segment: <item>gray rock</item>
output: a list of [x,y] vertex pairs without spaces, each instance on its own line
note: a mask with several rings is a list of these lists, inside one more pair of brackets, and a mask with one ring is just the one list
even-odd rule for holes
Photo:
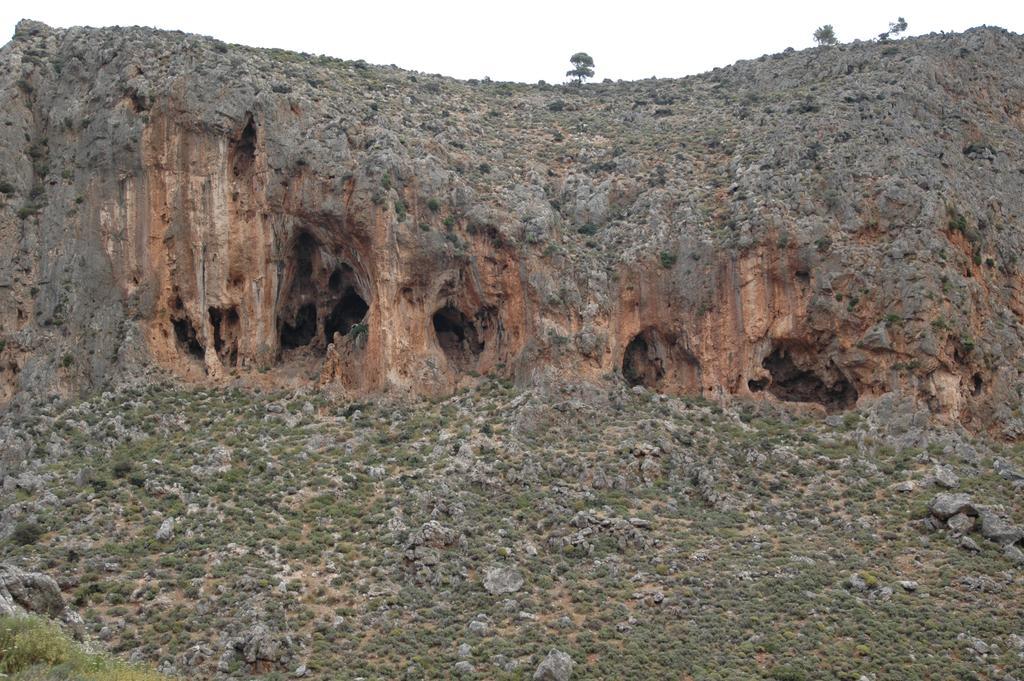
[[898,583],[904,590],[910,592],[914,592],[918,590],[919,586],[918,581],[908,580],[902,580]]
[[956,488],[959,484],[959,477],[949,467],[938,465],[933,469],[933,478],[936,485],[948,489]]
[[536,681],[567,681],[571,678],[574,666],[572,658],[566,653],[556,649],[552,649],[541,663],[537,667],[532,678]]
[[471,646],[467,643],[463,643],[459,645],[457,650],[457,654],[459,658],[466,658],[470,657],[472,653]]
[[1024,538],[1024,528],[1012,525],[998,515],[993,510],[986,508],[979,508],[980,533],[986,538],[1002,545],[1014,544]]
[[469,661],[461,660],[454,665],[454,670],[457,675],[462,676],[467,676],[475,674],[475,668]]
[[958,513],[947,520],[947,525],[949,529],[957,533],[965,534],[971,531],[975,523],[975,518],[971,517],[964,513]]
[[863,592],[868,590],[868,586],[865,580],[858,574],[854,573],[848,578],[847,583],[850,589],[854,591]]
[[78,487],[84,487],[90,484],[94,478],[94,471],[89,467],[87,466],[79,469],[74,478],[74,484]]
[[993,463],[993,467],[997,474],[1004,479],[1012,481],[1024,481],[1024,474],[1015,468],[1007,461],[1001,458],[996,458]]
[[961,493],[940,493],[934,497],[929,506],[932,515],[942,520],[945,520],[958,513],[965,513],[973,516],[978,514],[969,495]]
[[960,537],[958,544],[960,547],[970,552],[975,553],[980,552],[980,548],[975,541],[968,536],[964,536]]
[[989,645],[984,641],[977,638],[975,638],[970,640],[969,646],[973,651],[979,654],[984,655],[988,653],[991,649]]
[[157,540],[165,542],[173,539],[175,528],[175,521],[173,517],[169,517],[164,520],[156,532],[155,537]]
[[494,595],[514,593],[520,590],[524,584],[524,579],[521,573],[517,569],[503,566],[497,566],[486,569],[483,582],[485,590]]
[[0,616],[4,616],[32,614],[60,621],[72,627],[76,636],[80,636],[83,628],[81,618],[65,604],[59,585],[53,578],[41,573],[27,572],[10,565],[0,564]]
[[1005,557],[1016,565],[1024,565],[1024,551],[1023,551],[1015,545],[1009,544],[1004,546],[1003,551]]

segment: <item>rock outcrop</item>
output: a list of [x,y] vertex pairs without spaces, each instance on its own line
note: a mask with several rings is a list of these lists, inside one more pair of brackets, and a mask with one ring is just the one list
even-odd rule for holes
[[7,564],[0,564],[0,615],[36,615],[58,621],[69,626],[77,636],[81,636],[83,625],[81,617],[65,603],[59,586],[53,578],[41,573],[28,572]]
[[1020,226],[1024,209],[1024,38],[992,28],[885,43],[862,43],[769,56],[690,78],[568,87],[454,80],[349,61],[229,45],[209,38],[137,28],[57,29],[24,20],[0,55],[0,190],[5,198],[0,213],[0,401],[24,394],[69,395],[150,363],[200,382],[239,379],[276,385],[321,384],[361,393],[387,391],[445,394],[490,372],[528,382],[563,376],[595,380],[614,375],[661,392],[710,396],[755,394],[835,412],[890,391],[911,395],[942,415],[1015,437],[1024,431],[1018,408],[1024,333]]

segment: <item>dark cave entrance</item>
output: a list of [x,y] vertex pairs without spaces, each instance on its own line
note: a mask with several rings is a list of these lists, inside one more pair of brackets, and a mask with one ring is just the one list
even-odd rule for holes
[[842,411],[855,406],[859,393],[849,380],[836,370],[836,377],[828,382],[813,370],[802,368],[795,361],[792,349],[779,345],[763,360],[762,365],[771,374],[771,382],[767,387],[768,391],[780,400],[794,402],[813,402],[823,405],[828,412]]
[[317,313],[316,306],[312,303],[308,303],[301,306],[296,313],[294,319],[290,321],[283,321],[281,325],[280,339],[282,350],[294,349],[308,345],[316,335],[317,325]]
[[238,139],[233,142],[231,150],[231,164],[234,177],[242,177],[248,174],[255,162],[257,135],[252,115],[249,115],[245,125]]
[[[334,334],[337,333],[345,337],[354,326],[363,322],[369,310],[368,303],[350,286],[331,309],[324,322],[324,337],[327,344],[334,342]],[[335,278],[332,274],[332,283]]]
[[202,345],[199,341],[194,327],[187,318],[179,318],[177,319],[172,319],[172,323],[177,343],[179,348],[195,358],[202,359],[206,356]]
[[213,332],[215,350],[222,363],[232,367],[237,363],[238,347],[238,339],[240,335],[240,318],[236,307],[232,306],[227,308],[210,307],[208,310],[209,318]]
[[190,319],[180,295],[176,295],[171,303],[171,322],[177,347],[182,352],[201,360],[205,358],[205,351],[194,326]]
[[636,386],[640,385],[650,388],[656,388],[662,381],[665,375],[665,368],[663,359],[658,352],[653,342],[648,342],[649,333],[645,332],[634,337],[627,346],[623,357],[622,368],[623,376],[629,385]]
[[[480,338],[476,324],[460,310],[448,304],[433,315],[432,321],[438,343],[450,364],[460,371],[471,369],[475,366],[485,346],[485,342]],[[486,325],[490,315],[484,311],[477,315]]]
[[353,328],[365,323],[369,310],[369,304],[361,291],[355,271],[332,250],[321,245],[313,235],[306,231],[300,231],[293,242],[291,260],[287,263],[290,279],[278,313],[279,342],[282,351],[307,348],[324,353],[328,345],[334,342],[335,334],[349,335]]
[[629,385],[646,387],[653,390],[681,394],[702,394],[701,368],[698,360],[689,350],[681,337],[673,333],[661,333],[657,329],[649,328],[634,336],[627,346],[623,354],[621,369],[623,377]]

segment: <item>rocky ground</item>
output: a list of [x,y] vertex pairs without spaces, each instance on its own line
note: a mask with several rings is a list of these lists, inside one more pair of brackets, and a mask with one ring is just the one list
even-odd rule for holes
[[440,678],[561,678],[571,666],[575,678],[814,679],[1024,679],[1022,513],[1024,448],[970,436],[959,427],[937,426],[908,403],[887,397],[871,409],[826,417],[794,415],[761,402],[741,401],[726,405],[659,395],[638,387],[539,387],[524,391],[497,379],[440,400],[350,402],[321,393],[201,389],[155,377],[66,407],[54,404],[3,422],[2,551],[10,564],[51,574],[86,623],[88,636],[119,654],[192,678]]

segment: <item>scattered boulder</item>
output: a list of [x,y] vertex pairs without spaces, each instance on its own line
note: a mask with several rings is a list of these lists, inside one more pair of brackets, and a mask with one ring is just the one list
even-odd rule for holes
[[173,517],[165,519],[161,524],[154,537],[159,541],[166,542],[171,540],[174,536],[175,522]]
[[486,590],[493,595],[497,595],[514,593],[520,590],[524,584],[524,579],[521,573],[517,569],[503,566],[488,568],[485,572],[483,583]]
[[567,681],[571,678],[574,665],[572,658],[566,653],[556,649],[552,649],[541,663],[537,667],[532,678],[536,681]]
[[998,515],[993,510],[986,508],[979,508],[980,532],[984,537],[1001,545],[1012,545],[1024,538],[1024,528],[1012,525]]
[[1013,563],[1017,565],[1024,565],[1024,551],[1012,544],[1008,544],[1003,547],[1004,556]]
[[975,518],[963,513],[958,513],[947,520],[947,525],[950,530],[960,534],[965,534],[969,532],[973,529],[975,522]]
[[936,485],[948,489],[952,489],[959,486],[959,477],[949,467],[938,465],[934,467],[933,478]]
[[232,661],[239,657],[248,665],[251,672],[259,674],[271,671],[276,668],[283,658],[283,644],[277,636],[273,635],[267,626],[261,623],[253,625],[241,635],[230,639],[226,642],[224,652],[218,664],[218,670],[224,672],[230,670]]
[[977,511],[969,495],[961,493],[940,493],[934,497],[929,506],[930,512],[936,517],[944,521],[959,513],[964,513],[971,516],[977,516]]
[[997,474],[1004,479],[1014,482],[1024,482],[1024,474],[1017,470],[1007,461],[1001,458],[996,458],[993,463],[993,467]]
[[973,553],[977,553],[981,550],[975,541],[968,536],[965,535],[960,537],[958,544],[961,548]]

